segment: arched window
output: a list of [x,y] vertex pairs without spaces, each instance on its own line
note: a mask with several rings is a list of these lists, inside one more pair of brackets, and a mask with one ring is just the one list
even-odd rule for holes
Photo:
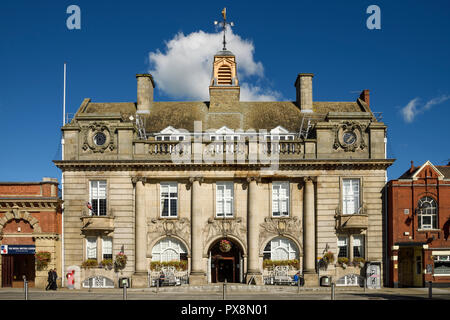
[[432,198],[427,196],[420,199],[418,203],[418,225],[419,229],[437,229],[437,205],[436,201]]
[[299,256],[297,247],[294,242],[286,238],[278,237],[268,242],[264,250],[264,259],[277,260],[289,260],[298,259]]
[[155,245],[152,250],[152,261],[166,262],[170,261],[174,261],[187,260],[187,251],[185,247],[179,240],[172,238],[164,238]]

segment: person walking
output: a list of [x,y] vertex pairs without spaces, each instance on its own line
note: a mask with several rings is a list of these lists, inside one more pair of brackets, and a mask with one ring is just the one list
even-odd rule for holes
[[51,268],[48,272],[48,283],[45,289],[46,291],[52,288],[53,284],[52,285],[53,277],[53,271]]
[[53,290],[57,290],[57,276],[58,278],[56,268],[54,268],[52,272],[52,285],[51,289]]

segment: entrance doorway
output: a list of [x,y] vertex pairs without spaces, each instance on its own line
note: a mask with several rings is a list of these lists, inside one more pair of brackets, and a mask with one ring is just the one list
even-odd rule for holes
[[399,251],[398,260],[398,267],[399,287],[423,287],[423,276],[422,247],[401,247]]
[[23,287],[24,283],[23,280],[23,276],[26,276],[27,282],[28,280],[29,287],[34,287],[35,273],[35,258],[33,254],[8,254],[6,255],[2,255],[2,287],[11,287],[16,288]]
[[225,280],[229,283],[238,283],[242,281],[242,274],[241,270],[243,266],[242,252],[239,245],[228,239],[220,239],[212,245],[210,252],[210,278],[212,283],[225,282]]

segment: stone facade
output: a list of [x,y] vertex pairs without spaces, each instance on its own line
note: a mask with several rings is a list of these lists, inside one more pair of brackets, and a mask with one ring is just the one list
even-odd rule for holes
[[[330,263],[325,270],[319,270],[317,261],[328,251],[333,252],[337,260],[339,235],[353,239],[352,235],[363,235],[364,260],[382,263],[385,243],[382,234],[383,220],[381,191],[385,184],[386,168],[394,162],[385,157],[385,125],[377,120],[364,100],[368,92],[353,102],[312,102],[312,74],[299,74],[295,84],[299,102],[240,102],[235,56],[227,50],[216,53],[210,90],[211,102],[153,102],[153,77],[138,74],[138,103],[92,103],[89,98],[84,100],[73,120],[62,128],[65,144],[64,160],[54,162],[63,171],[65,211],[64,220],[65,266],[82,264],[87,258],[87,237],[97,237],[97,261],[101,260],[101,237],[111,238],[113,257],[120,251],[127,255],[128,261],[120,276],[131,277],[133,287],[147,287],[151,262],[160,259],[156,249],[163,239],[174,239],[164,245],[179,245],[184,248],[176,254],[186,259],[190,285],[222,280],[224,271],[236,282],[264,283],[263,261],[269,257],[268,246],[275,238],[290,246],[289,260],[297,259],[296,269],[304,273],[307,287],[318,285],[320,275],[329,275],[335,278],[361,270],[356,267],[345,269]],[[92,181],[105,183],[106,212],[97,216],[85,205],[92,200]],[[343,212],[343,182],[350,179],[359,187],[354,212]],[[222,182],[230,184],[231,214],[227,217],[216,210],[223,194],[218,191]],[[161,199],[167,184],[173,187],[174,215],[162,215],[168,204]],[[214,254],[222,239],[230,240],[235,251]],[[224,65],[231,70],[231,84],[220,83],[218,74]],[[96,269],[82,270],[81,280],[88,278]],[[276,191],[280,182],[286,187],[283,199]],[[285,208],[280,215],[274,214],[278,205]],[[228,140],[214,140],[219,135],[232,138]],[[145,85],[139,84],[143,76],[148,80]],[[164,137],[165,127],[172,135]],[[349,244],[349,258],[354,254]]]

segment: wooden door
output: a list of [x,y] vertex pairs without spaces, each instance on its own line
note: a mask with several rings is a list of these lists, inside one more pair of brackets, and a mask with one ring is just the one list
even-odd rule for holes
[[404,248],[399,250],[399,284],[403,287],[410,287],[414,285],[414,248]]
[[12,287],[13,269],[13,256],[11,255],[2,255],[2,287]]

